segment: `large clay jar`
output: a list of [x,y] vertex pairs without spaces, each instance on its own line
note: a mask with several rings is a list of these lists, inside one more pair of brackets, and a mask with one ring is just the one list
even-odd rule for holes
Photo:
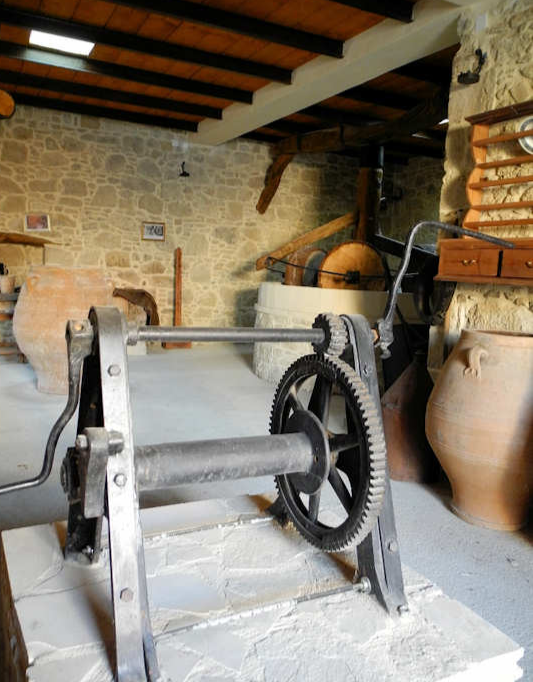
[[459,341],[443,367],[429,400],[426,416],[426,432],[429,441],[449,479],[453,490],[452,508],[462,518],[472,523],[499,530],[515,530],[526,524],[533,485],[533,336],[471,331],[463,331]]
[[37,375],[37,387],[41,392],[63,394],[68,393],[68,373],[65,334],[66,324],[69,319],[86,319],[91,306],[107,306],[115,304],[112,297],[113,285],[111,280],[99,269],[71,269],[48,266],[37,266],[32,269],[21,290],[15,310],[13,321],[13,329],[18,346],[32,365]]
[[440,466],[426,438],[424,426],[424,418],[429,397],[433,388],[433,383],[426,368],[427,354],[417,351],[412,362],[386,391],[381,399],[384,431],[387,445],[387,457],[390,477],[395,480],[429,483],[439,480]]

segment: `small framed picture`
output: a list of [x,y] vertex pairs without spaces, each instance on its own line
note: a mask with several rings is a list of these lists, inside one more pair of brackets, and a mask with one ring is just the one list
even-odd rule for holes
[[47,232],[51,231],[49,215],[45,214],[31,213],[33,214],[26,214],[24,223],[25,231],[34,233],[39,232]]
[[165,241],[165,223],[143,223],[142,230],[142,240],[159,241]]

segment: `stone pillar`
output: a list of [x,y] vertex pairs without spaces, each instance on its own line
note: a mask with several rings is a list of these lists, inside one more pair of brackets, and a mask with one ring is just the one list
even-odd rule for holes
[[[449,126],[446,143],[445,175],[441,194],[440,220],[452,223],[458,218],[461,222],[468,207],[465,188],[473,163],[470,150],[470,124],[465,120],[467,116],[533,99],[533,16],[531,0],[499,0],[488,10],[481,11],[475,8],[465,10],[459,23],[461,46],[454,59],[449,105]],[[526,287],[458,284],[448,312],[445,328],[432,329],[431,365],[442,364],[442,351],[454,345],[462,329],[498,330],[533,333],[533,289]],[[474,52],[478,47],[488,56],[477,84],[465,86],[457,82],[458,73],[474,69],[477,63]],[[530,184],[494,188],[493,200],[504,201],[511,192],[516,199],[533,199],[533,188]],[[533,238],[533,226],[515,227],[493,229],[492,233],[502,237]],[[503,129],[514,130],[521,120],[516,120],[491,128],[491,134],[496,134]],[[532,164],[522,165],[521,174],[533,174],[533,155]],[[531,215],[526,208],[515,212],[517,218]],[[501,169],[502,176],[509,169]]]

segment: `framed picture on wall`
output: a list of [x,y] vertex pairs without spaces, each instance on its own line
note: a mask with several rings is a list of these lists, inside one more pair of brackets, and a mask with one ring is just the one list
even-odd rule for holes
[[25,231],[35,233],[43,232],[47,232],[51,231],[49,215],[45,214],[37,213],[25,214],[24,227]]
[[165,223],[143,223],[142,230],[142,239],[152,241],[165,241]]

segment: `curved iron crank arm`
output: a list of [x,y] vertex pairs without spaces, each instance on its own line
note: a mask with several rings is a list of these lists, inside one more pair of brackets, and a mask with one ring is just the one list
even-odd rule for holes
[[39,486],[46,482],[52,470],[57,443],[65,427],[75,413],[79,401],[82,369],[84,360],[91,352],[93,340],[93,330],[88,320],[82,321],[68,321],[66,331],[69,377],[69,389],[67,403],[62,413],[52,428],[47,441],[42,468],[37,477],[0,486],[0,495],[7,493]]
[[393,324],[398,295],[402,281],[408,267],[416,235],[420,229],[425,228],[436,230],[443,230],[471,237],[507,248],[515,248],[513,243],[483,233],[436,221],[423,221],[412,227],[406,238],[403,257],[399,269],[391,287],[383,315],[375,324],[374,329],[377,334],[376,344],[381,350],[381,357],[385,359],[390,357],[389,347],[393,341]]

